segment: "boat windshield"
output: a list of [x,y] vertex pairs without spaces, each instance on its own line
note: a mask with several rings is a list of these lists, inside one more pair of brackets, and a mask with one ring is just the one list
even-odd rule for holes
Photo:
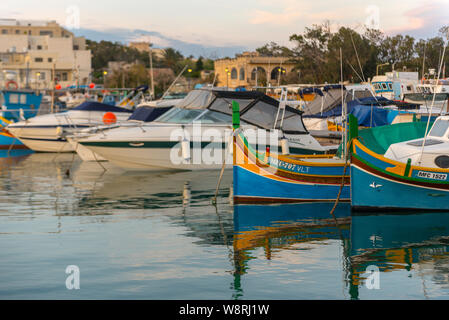
[[178,108],[174,108],[165,114],[160,117],[156,120],[157,122],[174,123],[184,123],[182,124],[190,123],[194,121],[200,122],[206,124],[221,123],[232,124],[232,117],[229,115],[216,112],[209,110],[193,110]]
[[157,122],[174,123],[189,123],[191,122],[200,116],[204,111],[205,110],[191,110],[178,108],[174,108],[169,111],[157,119],[156,120]]
[[440,119],[436,121],[432,129],[429,134],[429,136],[439,137],[443,137],[444,135],[447,131],[449,127],[449,120],[444,120]]

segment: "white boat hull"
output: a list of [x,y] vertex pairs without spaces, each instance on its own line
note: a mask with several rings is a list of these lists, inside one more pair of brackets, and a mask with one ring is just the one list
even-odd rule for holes
[[[73,110],[66,113],[52,114],[34,117],[28,120],[15,123],[8,126],[8,130],[30,149],[37,152],[74,152],[75,150],[67,140],[66,137],[86,128],[97,126],[103,124],[102,118],[105,113],[96,111],[77,111]],[[118,122],[122,122],[129,118],[129,113],[125,112],[116,114]]]
[[[223,163],[218,161],[207,162],[200,160],[193,159],[186,161],[182,159],[182,153],[181,148],[142,148],[140,149],[97,147],[89,146],[89,149],[118,166],[127,170],[163,171],[182,170],[187,170],[191,171],[198,170],[218,170],[222,168]],[[225,166],[228,170],[232,168],[232,155],[229,153]],[[223,159],[226,151],[222,149],[222,154],[221,159]],[[172,161],[171,156],[175,154],[176,161]],[[198,151],[192,150],[192,154],[198,154]]]
[[67,153],[74,152],[73,147],[65,140],[44,140],[36,139],[18,138],[24,144],[30,149],[37,152],[58,153]]

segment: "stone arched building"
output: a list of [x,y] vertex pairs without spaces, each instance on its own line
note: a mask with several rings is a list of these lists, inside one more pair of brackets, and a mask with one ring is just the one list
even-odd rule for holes
[[281,77],[282,77],[293,71],[295,64],[289,61],[289,57],[271,57],[261,56],[256,52],[245,52],[231,59],[219,59],[215,61],[215,72],[217,80],[215,85],[219,87],[227,87],[235,89],[235,88],[240,87],[250,88],[256,86],[267,86],[269,82],[273,86],[279,85]]

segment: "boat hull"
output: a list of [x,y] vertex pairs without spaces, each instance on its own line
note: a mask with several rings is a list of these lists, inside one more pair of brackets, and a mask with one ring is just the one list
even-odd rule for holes
[[282,203],[305,202],[334,202],[338,198],[344,202],[350,200],[349,175],[345,175],[345,165],[344,161],[334,159],[330,156],[304,156],[303,160],[300,156],[290,157],[284,157],[277,154],[263,155],[249,147],[245,138],[241,134],[236,137],[235,148],[234,168],[233,172],[234,178],[234,203]]
[[[110,144],[101,145],[100,143],[94,143],[80,142],[80,145],[94,153],[124,169],[131,170],[153,170],[157,171],[188,170],[218,170],[223,167],[223,163],[217,161],[205,162],[200,155],[195,162],[195,154],[203,154],[204,149],[195,150],[191,148],[193,159],[185,161],[182,158],[182,152],[179,143],[174,143],[152,142],[146,142],[142,147],[138,142],[136,147],[124,147],[130,143],[124,143],[122,147],[113,146]],[[232,156],[228,156],[230,160],[226,160],[225,168],[232,169]],[[226,154],[226,149],[217,149],[222,151],[222,160]],[[176,157],[176,161],[171,160]]]
[[0,150],[29,150],[20,140],[13,136],[7,133],[2,132],[1,134],[0,132]]
[[30,149],[36,152],[57,153],[70,153],[74,151],[73,147],[64,139],[53,140],[47,139],[38,139],[20,138],[20,141]]
[[351,184],[353,187],[351,190],[352,207],[354,211],[391,210],[449,210],[449,170],[414,166],[388,159],[371,151],[358,142],[354,142],[354,153],[352,157],[351,170]]

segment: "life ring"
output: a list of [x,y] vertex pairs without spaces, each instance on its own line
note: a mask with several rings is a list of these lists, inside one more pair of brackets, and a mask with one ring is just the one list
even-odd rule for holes
[[[8,89],[12,89],[16,90],[18,89],[18,85],[17,82],[16,82],[12,80],[11,80],[7,82],[6,81],[5,87]],[[11,86],[12,84],[14,87],[13,89]]]
[[117,118],[114,113],[110,112],[108,112],[104,114],[103,119],[103,123],[107,125],[111,125],[116,123],[117,122]]

